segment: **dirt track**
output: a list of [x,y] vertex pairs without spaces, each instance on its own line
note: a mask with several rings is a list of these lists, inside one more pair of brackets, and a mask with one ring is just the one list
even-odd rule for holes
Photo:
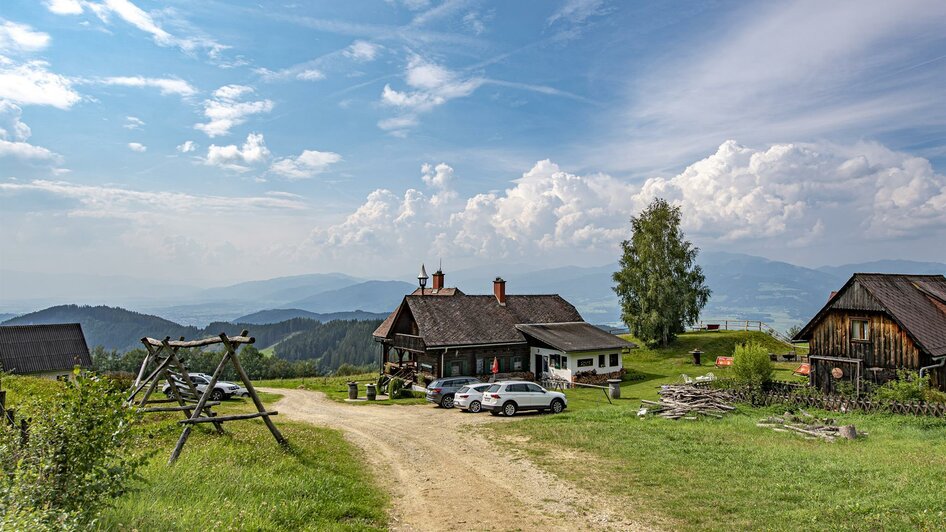
[[613,502],[591,494],[540,470],[522,454],[505,450],[477,434],[476,426],[489,422],[512,422],[516,420],[418,405],[402,406],[348,405],[332,401],[319,392],[287,389],[266,389],[284,397],[273,406],[283,417],[341,429],[349,440],[362,449],[371,466],[387,472],[380,478],[397,479],[397,486],[391,492],[393,507],[391,529],[400,531],[473,530],[578,530],[582,529],[642,530],[647,528],[626,518],[626,503]]

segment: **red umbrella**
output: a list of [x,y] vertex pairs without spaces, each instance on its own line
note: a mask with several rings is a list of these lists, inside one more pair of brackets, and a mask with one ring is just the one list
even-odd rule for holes
[[493,374],[495,374],[499,373],[499,362],[497,357],[494,357],[494,360],[492,364],[491,370]]

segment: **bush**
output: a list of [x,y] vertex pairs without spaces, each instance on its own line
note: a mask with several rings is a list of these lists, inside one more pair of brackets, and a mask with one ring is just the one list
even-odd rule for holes
[[752,341],[737,345],[734,349],[733,375],[737,383],[755,388],[759,388],[772,381],[773,368],[766,348],[760,344]]
[[406,383],[404,380],[398,377],[393,377],[388,385],[389,398],[392,399],[413,398],[414,396],[411,390],[405,387]]
[[929,389],[929,376],[919,377],[918,373],[906,370],[897,370],[897,379],[889,381],[878,388],[876,392],[876,398],[881,401],[906,403],[923,401],[925,392]]
[[135,415],[124,403],[124,390],[107,379],[77,374],[75,382],[66,383],[52,398],[24,402],[18,410],[20,415],[31,417],[27,442],[23,444],[18,431],[3,424],[0,428],[0,463],[3,473],[0,477],[0,529],[17,529],[24,524],[30,529],[91,528],[98,513],[125,491],[148,456],[133,457],[127,448],[132,436],[131,430]]

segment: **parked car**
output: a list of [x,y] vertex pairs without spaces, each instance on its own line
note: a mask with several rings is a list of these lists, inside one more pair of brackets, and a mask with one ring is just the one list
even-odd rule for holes
[[519,381],[506,381],[493,384],[484,392],[481,407],[494,415],[502,414],[510,417],[519,411],[534,410],[561,413],[567,406],[567,398],[563,393],[549,391],[534,383]]
[[471,384],[464,386],[457,390],[454,400],[454,404],[459,408],[474,413],[479,413],[481,410],[483,393],[492,385],[489,383],[479,383],[477,384]]
[[[217,381],[210,396],[210,400],[219,401],[224,400],[234,396],[245,397],[249,396],[248,390],[234,383],[225,381]],[[203,394],[211,380],[212,376],[201,373],[188,373],[191,380],[197,389],[199,393]],[[179,390],[189,393],[187,385],[181,380],[172,378]],[[166,382],[163,387],[162,390],[165,395],[170,395],[170,383]]]
[[465,385],[481,382],[475,377],[452,377],[436,380],[427,387],[426,400],[439,405],[444,408],[454,408],[455,393]]

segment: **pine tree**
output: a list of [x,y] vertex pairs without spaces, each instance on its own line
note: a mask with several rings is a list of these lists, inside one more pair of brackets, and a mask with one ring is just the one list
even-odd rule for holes
[[631,218],[632,237],[622,242],[623,255],[620,261],[620,270],[613,274],[614,288],[622,305],[622,319],[634,335],[649,344],[666,346],[691,323],[696,322],[711,293],[705,282],[702,270],[695,260],[699,250],[686,240],[680,228],[681,212],[679,207],[671,205],[665,200],[657,198],[638,216]]

